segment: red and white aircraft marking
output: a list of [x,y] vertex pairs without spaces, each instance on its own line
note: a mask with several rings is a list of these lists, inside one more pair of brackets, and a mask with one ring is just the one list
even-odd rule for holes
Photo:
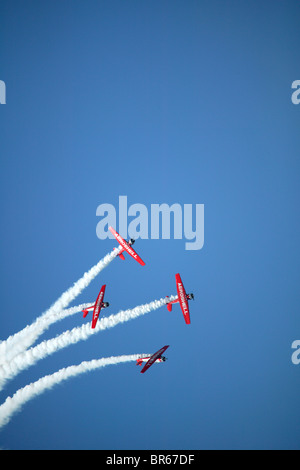
[[167,345],[163,347],[158,351],[151,356],[141,358],[137,359],[136,365],[140,365],[141,366],[143,362],[147,362],[141,371],[141,373],[143,373],[156,362],[165,362],[167,358],[161,355],[165,352],[164,351],[170,346],[168,345]]
[[128,242],[123,239],[110,225],[109,229],[119,243],[121,245],[122,249],[118,255],[122,260],[125,260],[123,253],[125,251],[130,255],[138,262],[144,267],[145,263],[139,256],[131,246],[135,241],[134,239],[130,239]]
[[89,311],[93,310],[92,328],[94,329],[96,326],[99,316],[101,309],[109,306],[109,302],[103,302],[106,285],[103,285],[97,297],[96,301],[94,305],[83,310],[83,318],[85,318],[89,312]]
[[172,312],[172,304],[179,303],[185,320],[186,324],[190,324],[191,323],[190,319],[190,315],[188,301],[192,299],[194,300],[194,293],[188,294],[187,295],[179,273],[178,272],[175,276],[177,289],[178,297],[177,299],[172,301],[168,301],[167,306],[168,311]]

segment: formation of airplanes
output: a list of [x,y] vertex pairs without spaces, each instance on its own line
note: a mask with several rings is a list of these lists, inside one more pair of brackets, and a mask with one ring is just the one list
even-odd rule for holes
[[[194,299],[194,293],[187,294],[180,275],[178,272],[175,277],[177,292],[177,298],[174,300],[169,300],[169,296],[166,296],[166,305],[169,312],[171,312],[173,304],[179,303],[186,324],[191,324],[189,306],[188,302]],[[101,310],[102,309],[109,307],[109,302],[104,302],[104,298],[106,285],[102,285],[96,300],[95,304],[83,310],[83,318],[85,318],[91,310],[93,312],[91,328],[95,330]],[[118,255],[120,259],[125,260],[123,253],[125,251],[137,261],[140,265],[145,266],[145,262],[140,257],[132,247],[132,245],[135,241],[133,238],[128,241],[124,240],[110,225],[109,229],[116,239],[122,248]],[[145,361],[146,363],[140,373],[145,373],[154,363],[165,362],[167,358],[163,354],[170,345],[166,345],[150,356],[138,358],[136,364],[141,366]]]

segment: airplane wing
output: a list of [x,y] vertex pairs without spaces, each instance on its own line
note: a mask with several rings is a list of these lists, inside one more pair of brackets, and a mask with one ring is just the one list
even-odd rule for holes
[[96,300],[96,301],[93,312],[92,326],[93,330],[96,326],[100,312],[102,305],[103,302],[106,285],[102,285],[101,289]]
[[179,273],[175,275],[177,289],[178,297],[181,308],[186,324],[190,324],[190,316],[188,302],[186,292],[184,287]]
[[109,229],[119,243],[126,252],[130,255],[143,266],[145,265],[145,263],[127,242],[110,226],[109,225]]
[[160,350],[153,354],[150,358],[146,363],[141,372],[142,373],[146,372],[147,369],[152,366],[154,362],[161,357],[164,352],[169,346],[170,345],[163,346]]

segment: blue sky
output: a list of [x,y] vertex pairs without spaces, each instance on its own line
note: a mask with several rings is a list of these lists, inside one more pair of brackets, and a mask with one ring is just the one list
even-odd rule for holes
[[[299,403],[300,367],[291,363],[291,343],[300,336],[299,305],[299,189],[300,107],[291,103],[291,83],[299,78],[299,2],[261,1],[90,1],[2,1],[0,7],[0,79],[6,81],[6,105],[0,107],[1,203],[1,291],[0,336],[2,340],[24,327],[50,306],[78,278],[116,245],[112,240],[99,240],[96,235],[98,205],[109,202],[117,208],[119,195],[127,195],[129,204],[140,203],[149,208],[154,203],[205,204],[205,246],[199,251],[186,251],[185,240],[138,240],[135,247],[146,263],[144,269],[127,256],[126,263],[117,259],[91,283],[74,304],[94,300],[102,283],[106,283],[111,314],[176,292],[175,273],[180,271],[187,290],[194,292],[196,299],[191,306],[191,326],[186,326],[177,306],[171,314],[165,308],[104,332],[53,355],[15,377],[0,394],[1,402],[21,387],[63,367],[94,358],[124,354],[152,352],[169,343],[168,361],[142,375],[133,363],[109,367],[68,381],[28,403],[0,433],[0,447],[11,449],[280,449],[299,449]],[[56,335],[82,323],[81,314],[51,327],[44,338]]]

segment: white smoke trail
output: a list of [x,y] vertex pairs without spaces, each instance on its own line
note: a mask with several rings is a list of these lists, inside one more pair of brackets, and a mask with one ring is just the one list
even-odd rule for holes
[[[17,354],[22,351],[23,344],[26,344],[23,350],[32,345],[35,340],[39,335],[35,336],[33,332],[37,326],[39,332],[39,327],[43,321],[45,326],[52,316],[57,319],[60,319],[59,315],[61,311],[65,309],[90,283],[104,268],[108,266],[113,259],[119,254],[121,247],[118,247],[109,253],[80,278],[77,282],[60,296],[58,300],[31,325],[28,326],[16,334],[11,336],[7,340],[0,342],[0,364],[8,361],[8,351],[12,349],[10,357],[13,357]],[[32,338],[32,342],[30,342],[30,338]],[[52,320],[49,324],[53,323]]]
[[92,335],[98,332],[115,326],[155,310],[163,306],[169,301],[175,300],[178,296],[170,296],[169,299],[164,298],[150,302],[150,303],[138,306],[132,309],[121,311],[117,314],[102,318],[98,323],[95,329],[92,329],[90,323],[85,324],[80,327],[73,328],[50,340],[44,341],[35,347],[28,350],[18,355],[8,363],[0,365],[0,390],[5,386],[6,382],[14,377],[23,370],[33,365],[38,361],[46,357],[54,352],[66,347],[79,341],[88,339]]
[[104,268],[108,266],[113,259],[120,253],[121,247],[116,248],[118,249],[113,250],[108,254],[80,278],[74,285],[61,295],[61,296],[44,315],[46,316],[50,316],[59,312],[68,306],[70,302],[74,300],[90,283]]
[[0,360],[0,364],[3,364],[12,360],[16,356],[25,350],[35,342],[37,338],[45,332],[50,326],[50,325],[67,317],[80,312],[85,308],[87,308],[93,305],[92,303],[84,303],[61,311],[50,316],[45,316],[43,315],[35,320],[35,322],[27,326],[22,330],[6,340],[6,346],[1,353]]
[[148,356],[150,354],[136,354],[134,355],[127,355],[105,358],[89,361],[85,361],[80,364],[61,369],[53,374],[45,376],[34,382],[18,390],[12,397],[8,397],[0,407],[0,428],[7,424],[15,413],[20,410],[25,403],[47,390],[52,388],[55,385],[71,377],[103,367],[108,365],[124,363],[124,362],[135,361],[139,358]]

